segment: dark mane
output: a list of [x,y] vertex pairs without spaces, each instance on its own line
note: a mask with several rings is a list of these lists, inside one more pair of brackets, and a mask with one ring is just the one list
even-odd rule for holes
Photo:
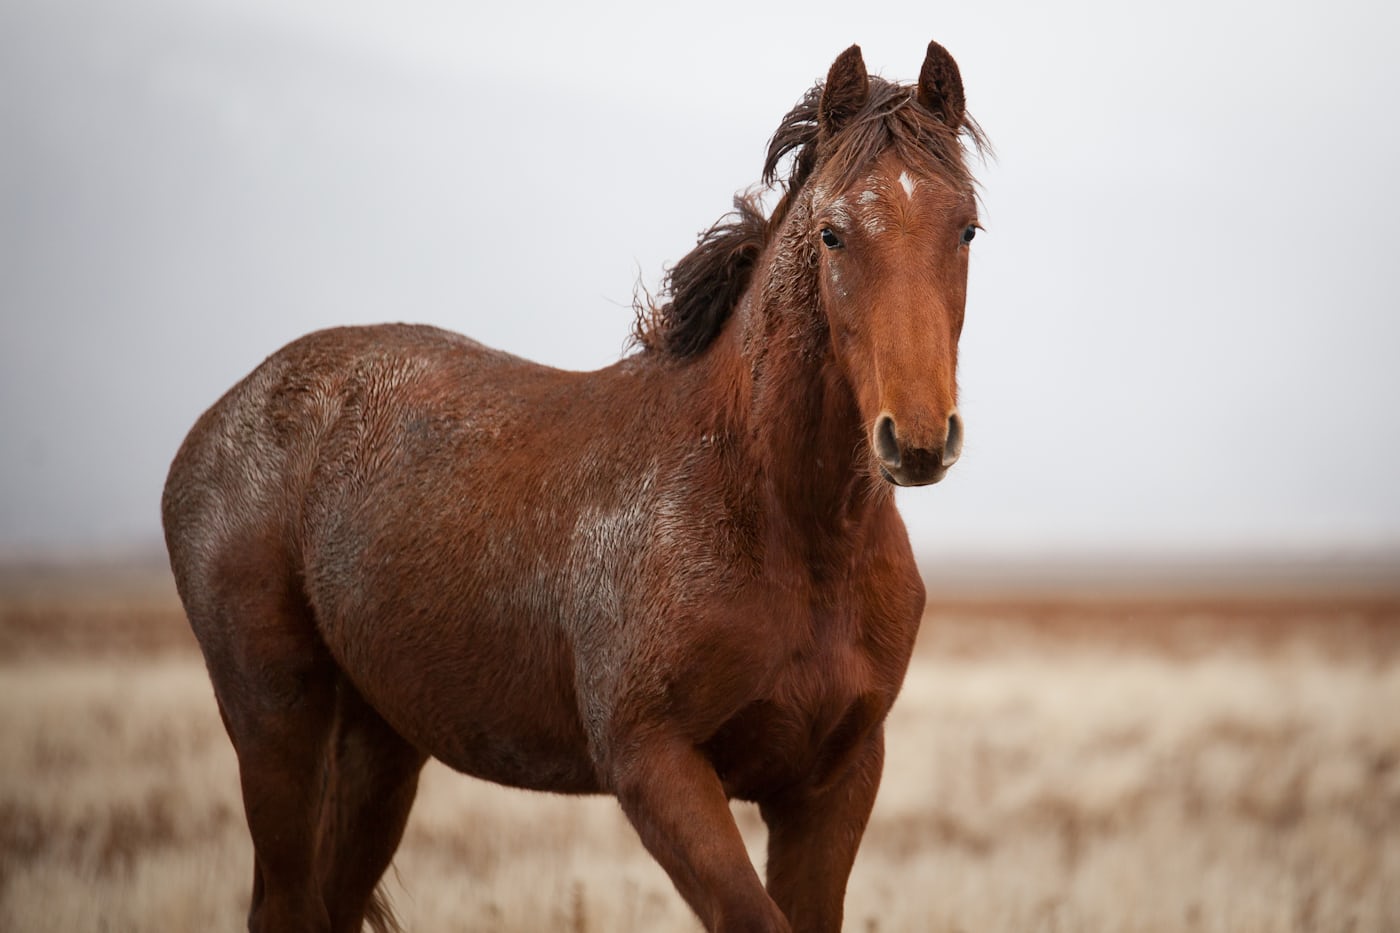
[[632,339],[644,349],[683,358],[699,354],[714,340],[751,280],[755,266],[769,238],[769,225],[755,192],[748,192],[734,198],[734,209],[701,234],[695,248],[665,273],[660,296],[669,299],[660,304],[649,295],[633,304],[636,315]]
[[845,129],[831,138],[822,140],[817,119],[823,84],[814,85],[784,118],[770,140],[762,177],[765,189],[779,184],[780,165],[791,155],[787,177],[780,182],[784,193],[770,217],[765,217],[760,202],[761,189],[736,196],[733,210],[700,235],[696,247],[666,272],[659,295],[646,295],[634,304],[636,316],[631,339],[645,350],[684,359],[699,354],[712,343],[750,283],[758,259],[787,214],[789,206],[820,164],[833,166],[838,187],[848,187],[878,155],[893,146],[903,160],[924,173],[940,177],[955,187],[970,188],[976,185],[965,159],[964,138],[981,154],[989,148],[977,122],[967,115],[961,126],[950,127],[915,101],[916,88],[871,76],[867,101]]

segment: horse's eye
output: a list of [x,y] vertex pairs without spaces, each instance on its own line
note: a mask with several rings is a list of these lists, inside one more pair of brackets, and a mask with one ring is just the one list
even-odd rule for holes
[[970,244],[975,237],[977,229],[975,225],[969,225],[964,229],[961,239],[962,244],[965,245]]
[[821,239],[825,246],[830,249],[836,249],[842,247],[842,242],[838,236],[829,228],[822,228],[820,232]]

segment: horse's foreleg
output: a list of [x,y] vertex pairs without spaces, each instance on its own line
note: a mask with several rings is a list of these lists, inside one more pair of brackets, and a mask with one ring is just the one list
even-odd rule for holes
[[797,788],[761,803],[761,813],[769,828],[767,889],[798,933],[840,933],[846,885],[858,847],[872,809],[883,768],[883,730],[878,729],[866,739],[845,770],[819,788]]
[[676,886],[709,931],[763,931],[767,933],[788,933],[791,928],[762,885],[748,855],[719,780],[711,765],[694,747],[680,740],[645,744],[614,777],[614,788],[624,811],[640,835],[645,846],[668,873]]

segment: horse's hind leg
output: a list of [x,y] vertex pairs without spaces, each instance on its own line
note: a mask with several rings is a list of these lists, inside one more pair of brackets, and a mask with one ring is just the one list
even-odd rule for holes
[[321,815],[318,868],[324,902],[330,911],[331,929],[337,933],[358,933],[367,918],[375,931],[398,928],[384,902],[375,896],[375,888],[398,847],[416,793],[418,776],[426,757],[398,734],[366,703],[350,683],[342,677],[337,687],[337,713],[329,752],[327,792]]
[[308,609],[290,584],[284,587],[250,571],[215,595],[186,604],[206,659],[221,714],[238,758],[245,812],[254,847],[255,875],[248,921],[249,931],[330,930],[330,922],[315,874],[316,839],[325,773],[325,752],[335,716],[335,665],[316,631]]

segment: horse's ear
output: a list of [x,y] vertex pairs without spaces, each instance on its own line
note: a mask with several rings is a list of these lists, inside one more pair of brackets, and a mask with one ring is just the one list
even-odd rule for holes
[[959,70],[955,61],[945,48],[933,40],[928,46],[926,57],[920,72],[917,95],[918,102],[941,119],[944,124],[956,131],[962,128],[966,113],[965,97]]
[[859,45],[853,45],[839,55],[832,65],[822,89],[818,113],[819,128],[823,137],[829,138],[845,127],[865,103],[869,90],[868,77]]

